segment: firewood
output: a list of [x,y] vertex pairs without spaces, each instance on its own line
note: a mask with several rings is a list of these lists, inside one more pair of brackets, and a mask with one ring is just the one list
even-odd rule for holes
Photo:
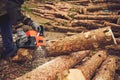
[[27,73],[24,75],[16,79],[17,80],[56,80],[57,76],[57,74],[63,71],[72,67],[82,60],[82,59],[90,53],[89,49],[88,51],[81,51],[73,53],[69,55],[60,56],[54,59],[49,62],[46,63],[41,66],[38,67],[32,71]]
[[83,14],[74,16],[74,20],[75,19],[81,20],[80,19],[82,20],[86,19],[91,20],[106,20],[111,22],[112,20],[112,22],[117,21],[117,20],[120,16],[120,15],[81,15]]
[[57,41],[53,42],[48,42],[47,46],[46,47],[47,55],[51,55],[53,56],[63,54],[67,54],[71,52],[82,50],[90,49],[94,49],[100,47],[104,47],[106,45],[114,43],[116,44],[116,41],[110,28],[111,27],[105,27],[107,28],[103,28],[95,30],[94,30],[87,32],[83,33],[79,33],[79,34],[64,38],[65,39],[58,39]]
[[95,29],[104,27],[104,25],[93,22],[95,21],[85,20],[76,20],[78,21],[73,21],[72,24],[72,26],[83,26],[87,28],[88,29]]
[[114,80],[115,70],[117,69],[117,65],[116,61],[117,63],[117,58],[112,56],[109,56],[105,61],[104,63],[103,61],[103,63],[98,71],[93,79],[94,80]]
[[99,52],[95,53],[96,54],[91,57],[91,58],[81,65],[77,66],[77,68],[70,69],[66,71],[62,71],[64,72],[57,78],[61,78],[58,80],[91,80],[91,79],[94,74],[94,73],[96,70],[100,65],[107,57],[106,51],[97,51]]

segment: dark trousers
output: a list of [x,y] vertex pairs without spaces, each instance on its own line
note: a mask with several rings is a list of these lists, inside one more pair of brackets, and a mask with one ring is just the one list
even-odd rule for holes
[[12,31],[12,24],[8,16],[7,15],[3,15],[5,16],[0,17],[0,26],[2,38],[3,44],[3,46],[6,50],[8,52],[14,48],[13,44]]

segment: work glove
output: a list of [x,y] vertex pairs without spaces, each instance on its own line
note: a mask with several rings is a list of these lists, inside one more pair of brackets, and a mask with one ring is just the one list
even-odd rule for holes
[[44,29],[42,25],[40,25],[37,23],[33,21],[29,18],[25,17],[25,19],[23,21],[24,24],[27,25],[31,26],[32,28],[33,29],[37,31],[38,32],[43,33],[44,31]]
[[[21,45],[22,45],[28,41],[28,37],[27,36],[23,30],[22,28],[18,28],[17,30],[17,34],[20,46]],[[19,46],[19,45],[18,44],[18,46]]]

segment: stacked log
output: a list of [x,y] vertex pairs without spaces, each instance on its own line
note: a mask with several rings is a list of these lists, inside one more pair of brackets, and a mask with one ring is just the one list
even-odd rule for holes
[[63,71],[72,67],[82,60],[82,59],[90,53],[89,49],[88,51],[81,51],[70,54],[71,55],[60,56],[54,59],[49,62],[46,63],[41,66],[40,66],[32,71],[16,79],[17,80],[57,80],[55,79],[57,75],[57,74]]
[[114,41],[116,45],[116,40],[115,40],[111,30],[108,26],[107,28],[103,28],[87,32],[83,33],[81,33],[68,37],[66,37],[66,38],[51,42],[49,42],[46,48],[47,52],[47,55],[50,56],[54,56],[64,54],[68,54],[68,53],[77,51],[81,50],[94,49],[99,47],[103,47],[104,46],[112,43],[113,45]]
[[70,69],[67,71],[64,72],[69,72],[67,74],[63,72],[62,76],[61,76],[60,80],[91,80],[91,79],[94,74],[94,73],[96,70],[100,65],[107,57],[106,51],[98,51],[96,54],[91,57],[91,58],[81,65],[74,69]]
[[114,80],[115,72],[115,71],[117,68],[117,58],[113,56],[109,56],[105,61],[104,63],[103,61],[103,63],[98,71],[93,79],[94,80]]

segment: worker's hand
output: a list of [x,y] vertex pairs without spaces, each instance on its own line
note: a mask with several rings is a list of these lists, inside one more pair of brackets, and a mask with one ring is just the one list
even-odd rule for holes
[[22,28],[18,28],[17,30],[17,34],[19,42],[20,45],[21,43],[21,45],[28,41],[28,37],[27,36],[23,30]]
[[39,32],[40,30],[41,32],[41,26],[35,22],[32,22],[30,25],[33,29]]

